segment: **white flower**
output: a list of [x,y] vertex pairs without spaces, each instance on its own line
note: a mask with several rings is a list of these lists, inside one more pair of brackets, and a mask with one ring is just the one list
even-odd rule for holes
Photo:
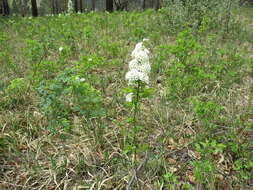
[[143,50],[135,52],[134,57],[134,59],[136,59],[143,64],[145,63],[149,63],[149,57],[147,52],[145,51],[141,51]]
[[151,70],[151,67],[149,63],[144,63],[146,64],[142,64],[140,68],[141,71],[146,73],[149,74]]
[[143,64],[136,59],[134,59],[130,61],[129,64],[129,70],[131,70],[135,69],[141,72],[143,72],[149,74],[151,69],[151,67],[149,63],[149,62],[144,63],[146,62],[143,63]]
[[136,58],[141,56],[141,55],[147,58],[149,53],[148,48],[147,50],[143,44],[143,42],[138,42],[140,43],[137,43],[134,50],[133,49],[132,55],[131,53],[132,58]]
[[92,61],[92,58],[89,58],[88,61]]
[[139,71],[140,71],[140,66],[141,66],[138,61],[139,60],[134,59],[130,61],[129,64],[129,70],[131,70],[135,69]]
[[150,73],[151,67],[149,63],[149,55],[148,57],[149,52],[145,47],[143,44],[143,42],[138,42],[140,43],[137,43],[131,55],[133,58],[134,59],[129,62],[129,70],[126,74],[125,78],[128,82],[129,85],[136,85],[137,83],[137,82],[141,81],[146,84],[149,84],[149,78],[148,74]]
[[63,47],[61,46],[59,49],[60,53],[61,52],[63,51]]
[[138,42],[140,43],[137,43],[134,50],[137,50],[138,51],[142,49],[143,47],[143,42]]
[[80,82],[84,82],[85,80],[85,78],[79,78],[79,76],[76,76],[75,79],[76,80]]
[[126,102],[132,102],[133,94],[134,93],[130,93],[126,95]]
[[130,71],[126,73],[125,79],[127,80],[129,85],[133,85],[136,84],[137,81],[142,81],[144,83],[149,84],[149,78],[147,74],[148,73],[141,72],[135,69],[134,69],[130,70]]

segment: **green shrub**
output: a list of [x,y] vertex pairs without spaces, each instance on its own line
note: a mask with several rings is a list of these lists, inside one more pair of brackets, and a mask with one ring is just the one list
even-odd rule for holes
[[2,106],[6,108],[7,107],[13,107],[17,105],[25,103],[25,98],[29,88],[29,84],[28,81],[23,78],[17,78],[13,80],[11,80],[9,85],[5,88],[4,87],[3,95],[0,99],[0,107]]
[[54,130],[58,126],[64,126],[69,123],[68,121],[74,113],[89,118],[95,118],[103,116],[105,112],[104,111],[102,100],[100,93],[95,89],[83,78],[70,69],[66,69],[57,75],[53,80],[43,81],[38,89],[38,91],[41,97],[41,105],[44,113],[48,119],[49,123],[50,129]]
[[239,0],[212,0],[214,1],[204,0],[200,1],[196,0],[165,0],[165,8],[164,12],[167,17],[166,18],[169,27],[168,30],[173,33],[178,33],[176,32],[181,31],[187,26],[191,26],[194,30],[198,30],[201,27],[202,23],[207,16],[209,18],[209,22],[211,29],[215,29],[218,27],[222,30],[229,32],[231,28],[233,28],[235,21],[232,15],[233,11],[239,4]]
[[179,33],[175,45],[168,47],[170,52],[175,58],[172,63],[170,63],[169,67],[166,73],[167,77],[166,83],[168,91],[168,95],[170,99],[185,100],[185,98],[197,95],[197,94],[206,90],[206,85],[211,85],[213,79],[215,79],[215,75],[208,70],[208,65],[203,61],[206,54],[205,50],[195,39],[191,32],[192,31],[188,29]]

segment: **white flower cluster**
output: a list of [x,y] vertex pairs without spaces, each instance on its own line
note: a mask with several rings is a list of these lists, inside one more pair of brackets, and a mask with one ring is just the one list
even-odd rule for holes
[[62,46],[59,48],[59,52],[62,52],[64,48]]
[[[149,53],[148,49],[146,49],[143,43],[144,42],[140,42],[136,44],[135,48],[131,54],[132,59],[133,58],[129,63],[129,71],[126,73],[125,78],[128,82],[128,85],[131,85],[136,86],[137,82],[141,81],[142,82],[146,84],[149,84],[149,76],[148,76],[151,70],[151,67],[149,61]],[[126,101],[131,103],[133,94],[131,93],[126,96]],[[142,41],[146,41],[149,39],[145,39]]]
[[129,84],[130,85],[135,85],[137,81],[141,81],[147,84],[149,83],[149,78],[147,74],[148,73],[140,72],[142,71],[135,69],[133,69],[128,72],[127,73],[125,77]]
[[79,82],[84,82],[85,80],[85,78],[80,78],[78,75],[77,77],[76,75],[75,80]]
[[132,102],[133,95],[132,91],[130,94],[129,92],[126,96],[126,102]]

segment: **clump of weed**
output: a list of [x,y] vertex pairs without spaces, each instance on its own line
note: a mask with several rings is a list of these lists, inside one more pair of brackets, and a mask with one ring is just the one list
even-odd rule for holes
[[71,115],[74,114],[83,115],[89,118],[93,117],[101,117],[104,113],[103,105],[102,101],[101,96],[98,90],[94,89],[85,79],[78,75],[71,69],[66,69],[57,75],[54,79],[41,82],[39,88],[37,89],[41,97],[41,103],[42,109],[49,122],[49,126],[50,130],[55,131],[59,126],[63,126],[64,129],[69,130],[71,126]]

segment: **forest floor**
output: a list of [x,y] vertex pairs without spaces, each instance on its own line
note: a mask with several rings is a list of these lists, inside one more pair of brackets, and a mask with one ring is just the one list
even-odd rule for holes
[[[20,17],[0,18],[0,174],[0,189],[7,190],[11,189],[30,190],[34,189],[63,190],[100,189],[145,189],[166,189],[179,190],[188,189],[251,190],[253,185],[253,7],[241,7],[223,27],[207,17],[199,28],[188,26],[177,32],[167,21],[169,16],[162,10],[156,12],[152,10],[137,12],[92,13],[49,16],[36,18]],[[128,63],[131,59],[131,53],[137,43],[145,38],[149,38],[144,43],[150,52],[150,62],[152,66],[147,97],[140,99],[137,121],[133,122],[134,116],[132,104],[126,102],[125,95],[129,90],[125,75],[128,70]]]

